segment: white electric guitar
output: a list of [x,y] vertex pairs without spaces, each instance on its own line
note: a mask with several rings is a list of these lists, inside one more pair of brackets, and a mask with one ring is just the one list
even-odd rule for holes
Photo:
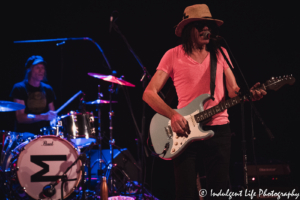
[[[208,119],[214,115],[239,103],[244,100],[249,99],[249,95],[239,96],[229,99],[211,108],[204,111],[203,105],[206,101],[210,99],[210,94],[202,94],[195,99],[189,104],[185,107],[180,109],[175,109],[178,113],[182,115],[187,120],[190,131],[186,136],[179,136],[174,132],[172,130],[170,122],[170,119],[164,116],[157,113],[153,117],[151,121],[150,128],[150,135],[155,152],[164,160],[171,160],[181,154],[182,152],[191,142],[199,140],[205,140],[210,138],[214,136],[214,132],[212,130],[204,131],[202,127],[203,122]],[[290,84],[291,85],[295,82],[295,78],[291,76],[287,76],[282,78],[272,78],[261,85],[260,89],[269,90],[274,90],[276,91],[286,84]]]

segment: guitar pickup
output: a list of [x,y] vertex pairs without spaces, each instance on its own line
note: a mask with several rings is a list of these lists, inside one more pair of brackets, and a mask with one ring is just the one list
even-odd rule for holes
[[171,139],[173,135],[173,132],[171,126],[167,126],[166,128],[165,126],[165,130],[167,135],[169,139]]

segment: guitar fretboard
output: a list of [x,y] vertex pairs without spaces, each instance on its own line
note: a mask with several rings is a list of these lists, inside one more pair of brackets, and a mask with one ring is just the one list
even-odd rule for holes
[[229,99],[224,102],[222,102],[215,106],[199,113],[195,115],[194,116],[195,119],[197,123],[198,123],[211,117],[216,114],[225,110],[231,107],[240,103],[241,101],[246,99],[246,96],[241,96],[243,97],[237,96],[236,97]]

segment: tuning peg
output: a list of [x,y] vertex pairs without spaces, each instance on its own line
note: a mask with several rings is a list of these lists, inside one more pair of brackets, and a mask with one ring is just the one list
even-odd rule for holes
[[274,80],[274,77],[271,77],[272,80]]
[[281,79],[281,76],[279,76],[279,79]]

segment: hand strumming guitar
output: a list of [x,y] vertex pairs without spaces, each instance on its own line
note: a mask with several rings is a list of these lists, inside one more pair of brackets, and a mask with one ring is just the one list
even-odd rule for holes
[[187,120],[181,115],[180,114],[176,112],[171,118],[171,125],[173,132],[176,132],[178,136],[187,136],[190,132],[190,131]]

